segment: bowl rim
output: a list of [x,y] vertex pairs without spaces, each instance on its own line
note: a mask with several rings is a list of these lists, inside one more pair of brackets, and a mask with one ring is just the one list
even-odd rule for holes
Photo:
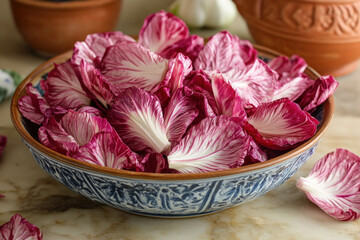
[[98,6],[104,5],[115,2],[119,2],[122,0],[88,0],[59,2],[45,1],[23,0],[11,0],[12,3],[23,4],[21,5],[40,8],[46,9],[59,10],[81,8],[100,7]]
[[[26,130],[21,121],[22,116],[18,108],[18,101],[26,92],[25,88],[27,83],[29,83],[38,78],[40,74],[44,74],[48,68],[52,67],[54,63],[60,63],[71,57],[72,52],[71,50],[54,57],[48,60],[39,66],[28,75],[16,89],[13,95],[11,103],[11,118],[14,126],[23,139],[27,142],[34,148],[43,153],[60,162],[76,167],[102,174],[118,177],[136,179],[166,180],[171,181],[214,178],[237,174],[243,174],[273,166],[294,157],[307,150],[317,143],[325,133],[328,128],[334,113],[334,100],[332,95],[323,103],[324,107],[324,115],[322,123],[314,136],[299,146],[277,157],[267,160],[267,161],[229,169],[202,173],[148,173],[114,169],[83,162],[59,153],[44,146],[33,138]],[[254,44],[255,49],[268,56],[273,56],[284,55],[265,47],[255,44]],[[319,75],[315,70],[308,66],[306,71],[314,75],[314,77],[319,77]]]

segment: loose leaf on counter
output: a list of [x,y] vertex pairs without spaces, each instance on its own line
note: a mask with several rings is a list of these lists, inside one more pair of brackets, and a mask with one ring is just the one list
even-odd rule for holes
[[308,176],[299,178],[296,184],[298,188],[304,191],[309,200],[318,206],[328,214],[336,219],[344,221],[354,220],[360,217],[360,157],[345,149],[339,148],[333,152],[329,153],[315,163],[312,170]]
[[19,214],[15,214],[10,220],[10,221],[0,226],[0,239],[3,240],[42,240],[43,238],[43,234],[39,228],[29,222]]
[[0,160],[1,158],[7,143],[7,137],[2,135],[0,135]]

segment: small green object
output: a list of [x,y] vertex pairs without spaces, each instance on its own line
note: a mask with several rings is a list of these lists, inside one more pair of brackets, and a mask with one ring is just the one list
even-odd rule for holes
[[1,102],[12,95],[14,92],[16,88],[20,83],[22,79],[21,78],[20,74],[17,73],[17,72],[9,70],[4,70],[0,69],[0,102]]

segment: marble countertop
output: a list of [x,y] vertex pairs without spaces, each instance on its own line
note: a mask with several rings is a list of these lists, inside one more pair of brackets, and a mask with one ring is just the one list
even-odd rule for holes
[[[341,147],[360,155],[360,107],[360,83],[360,68],[349,75],[337,78],[340,84],[334,96],[336,105],[335,115],[328,131],[320,143],[315,153],[298,173],[281,186],[258,199],[213,215],[188,219],[156,219],[129,214],[91,201],[72,192],[49,176],[38,167],[11,123],[10,114],[10,99],[0,104],[0,134],[8,136],[8,144],[0,163],[0,193],[7,197],[0,200],[0,225],[6,222],[17,212],[44,231],[44,239],[58,240],[77,239],[106,240],[111,239],[136,240],[155,239],[162,240],[190,239],[203,240],[214,239],[218,240],[225,239],[315,239],[360,239],[360,220],[349,222],[342,222],[334,220],[309,201],[301,191],[296,188],[295,183],[300,176],[307,176],[315,161],[336,148]],[[0,68],[16,70],[24,77],[36,67],[46,60],[32,53],[16,30],[10,11],[9,1],[0,1]],[[170,2],[165,0],[148,1],[140,0],[125,0],[119,21],[116,29],[131,35],[137,34],[145,17],[150,13],[166,8]],[[238,16],[235,22],[226,29],[242,38],[252,40],[242,18]],[[192,32],[204,36],[209,36],[218,30],[200,30]]]

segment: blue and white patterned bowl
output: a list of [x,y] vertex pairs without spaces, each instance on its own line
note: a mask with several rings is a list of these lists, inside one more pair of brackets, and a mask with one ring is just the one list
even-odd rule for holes
[[[72,190],[88,198],[111,206],[121,210],[137,214],[156,217],[187,217],[198,216],[213,213],[257,198],[285,182],[289,178],[299,169],[314,152],[318,142],[328,127],[334,112],[334,102],[332,96],[317,110],[316,116],[320,122],[316,135],[300,146],[280,156],[264,162],[227,170],[193,174],[166,174],[142,173],[111,169],[82,162],[65,156],[45,147],[36,140],[36,131],[32,125],[21,116],[17,106],[18,99],[26,94],[25,87],[27,83],[36,84],[53,66],[53,62],[60,63],[71,57],[71,51],[51,59],[40,66],[29,75],[16,90],[12,102],[11,111],[13,123],[18,132],[38,163],[46,172]],[[260,56],[267,58],[278,55],[270,50],[256,45]],[[319,75],[309,67],[306,72],[311,78],[315,78]]]

